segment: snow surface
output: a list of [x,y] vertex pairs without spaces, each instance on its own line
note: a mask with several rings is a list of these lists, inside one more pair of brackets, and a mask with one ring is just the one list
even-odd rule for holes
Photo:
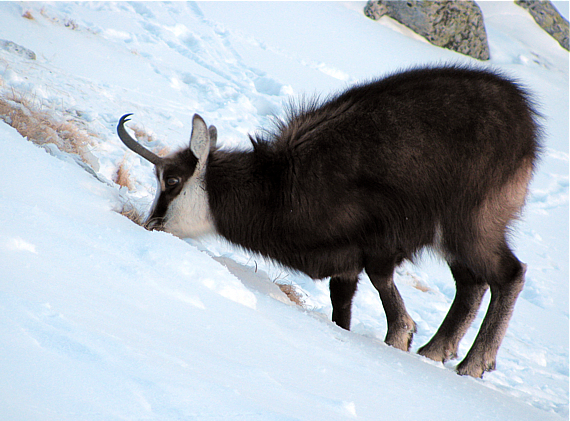
[[[472,420],[568,420],[569,365],[568,274],[568,53],[537,26],[525,10],[509,2],[481,2],[493,59],[485,64],[431,45],[387,17],[376,23],[363,15],[364,2],[296,3],[26,3],[0,2],[0,37],[36,52],[37,61],[0,49],[0,95],[21,94],[57,117],[73,120],[93,134],[98,179],[86,172],[73,158],[50,147],[55,158],[21,137],[14,129],[0,121],[0,420],[7,420]],[[116,122],[123,113],[134,112],[133,122],[153,136],[149,148],[179,147],[189,140],[191,117],[196,111],[217,128],[222,146],[248,148],[247,134],[268,125],[290,97],[325,95],[360,81],[415,65],[446,62],[495,67],[523,82],[533,93],[543,118],[545,149],[543,161],[533,183],[526,212],[514,231],[512,243],[519,258],[528,264],[527,281],[498,357],[497,370],[478,380],[455,375],[452,362],[442,366],[413,353],[435,333],[455,294],[448,268],[428,255],[418,265],[406,264],[397,270],[396,282],[419,329],[410,354],[383,345],[386,322],[378,295],[364,275],[355,300],[352,332],[346,332],[331,324],[327,282],[316,282],[246,254],[215,238],[185,242],[165,233],[146,231],[116,212],[126,200],[145,211],[153,200],[155,183],[151,165],[125,149],[115,135]],[[305,310],[289,304],[274,281],[294,284],[305,297]],[[123,158],[136,182],[132,192],[110,181]],[[466,354],[483,317],[483,310],[460,346],[460,358]],[[21,17],[28,10],[34,19]]]

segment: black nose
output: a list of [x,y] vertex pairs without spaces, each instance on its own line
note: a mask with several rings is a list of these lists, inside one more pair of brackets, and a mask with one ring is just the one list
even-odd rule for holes
[[155,230],[162,231],[164,230],[163,223],[163,219],[161,218],[150,218],[145,222],[144,227],[148,230]]

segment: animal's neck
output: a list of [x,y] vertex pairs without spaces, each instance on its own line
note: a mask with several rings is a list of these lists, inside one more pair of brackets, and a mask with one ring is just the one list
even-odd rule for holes
[[267,222],[276,223],[272,210],[276,205],[278,186],[281,175],[278,168],[274,168],[270,162],[265,162],[253,151],[228,153],[221,151],[215,151],[210,154],[206,176],[206,187],[212,215],[217,232],[230,241],[258,252],[264,252],[258,247],[266,234],[265,230],[271,229]]

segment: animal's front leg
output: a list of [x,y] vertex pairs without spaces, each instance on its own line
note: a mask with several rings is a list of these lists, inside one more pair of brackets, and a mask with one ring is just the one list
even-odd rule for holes
[[416,327],[415,323],[406,310],[404,302],[393,281],[394,260],[387,262],[377,261],[373,264],[366,267],[366,271],[372,283],[378,291],[386,314],[388,329],[385,341],[387,344],[405,351],[409,351],[413,339],[413,335],[416,331]]
[[355,276],[336,276],[331,278],[329,286],[331,299],[333,310],[332,317],[332,321],[341,327],[350,331],[352,300],[357,288],[358,279],[358,275]]

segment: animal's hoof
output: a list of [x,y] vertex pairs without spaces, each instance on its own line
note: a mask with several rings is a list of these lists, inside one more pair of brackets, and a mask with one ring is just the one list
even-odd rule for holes
[[385,343],[398,349],[405,351],[409,351],[412,343],[414,334],[417,330],[415,323],[411,319],[399,327],[388,329],[388,332],[386,336]]
[[449,360],[457,358],[456,350],[442,344],[432,343],[434,342],[430,342],[418,350],[418,354],[435,361],[444,363]]
[[457,367],[456,370],[459,375],[467,375],[476,378],[482,378],[485,372],[489,372],[495,370],[496,366],[495,360],[489,361],[488,362],[482,361],[478,363],[473,362],[466,357]]

